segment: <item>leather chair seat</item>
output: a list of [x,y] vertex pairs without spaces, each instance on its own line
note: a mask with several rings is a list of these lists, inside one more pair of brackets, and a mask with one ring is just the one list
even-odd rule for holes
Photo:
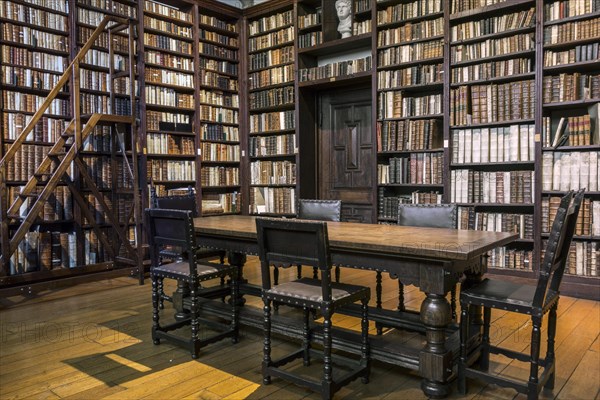
[[[153,268],[152,273],[160,277],[187,281],[191,279],[190,270],[188,261],[179,261],[176,262],[160,265]],[[229,274],[235,272],[235,267],[227,265],[206,263],[196,263],[196,277],[203,281],[220,277],[224,274]]]
[[[309,278],[301,278],[301,279],[280,284],[268,290],[264,293],[267,298],[289,303],[293,301],[296,305],[298,302],[307,303],[319,303],[323,302],[321,281]],[[331,291],[332,301],[338,303],[352,303],[369,294],[369,288],[353,285],[338,283],[331,283]]]

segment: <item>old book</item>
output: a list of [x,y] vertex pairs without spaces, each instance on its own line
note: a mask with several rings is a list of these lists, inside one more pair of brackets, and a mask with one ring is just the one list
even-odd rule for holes
[[567,123],[568,121],[566,117],[561,117],[558,124],[553,137],[552,147],[556,148],[564,144],[568,140],[568,136]]

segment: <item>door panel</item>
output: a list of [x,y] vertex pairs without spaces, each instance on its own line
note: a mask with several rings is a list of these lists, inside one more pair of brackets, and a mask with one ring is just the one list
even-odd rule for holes
[[[371,125],[371,116],[372,112],[370,94],[370,89],[342,91],[321,94],[321,102],[322,122],[318,137],[319,143],[319,164],[321,173],[319,177],[319,191],[321,199],[338,199],[343,201],[343,214],[354,221],[361,220],[365,222],[371,222],[372,208],[372,196],[375,162],[374,150],[376,145]],[[360,218],[356,217],[356,209],[361,209]]]

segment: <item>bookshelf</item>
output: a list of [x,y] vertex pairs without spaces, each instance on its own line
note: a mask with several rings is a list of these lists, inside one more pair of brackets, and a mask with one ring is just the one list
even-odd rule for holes
[[543,57],[540,61],[541,100],[537,111],[541,118],[541,200],[540,237],[542,250],[548,240],[549,222],[556,212],[556,202],[569,189],[587,188],[579,217],[565,272],[565,281],[581,287],[598,287],[598,255],[600,248],[600,198],[599,191],[600,121],[597,116],[600,102],[600,56],[598,48],[600,37],[600,1],[550,1],[543,4],[537,13],[542,22],[541,43]]
[[396,223],[398,203],[441,203],[444,195],[444,168],[446,156],[443,149],[444,125],[443,80],[445,27],[443,1],[426,2],[380,1],[376,3],[376,25],[377,67],[376,71],[377,93],[377,143],[378,223]]
[[255,214],[286,216],[295,214],[297,152],[295,102],[295,57],[296,29],[294,8],[292,2],[286,2],[277,7],[272,7],[248,17],[247,27],[248,35],[247,59],[248,75],[247,97],[248,101],[248,158],[249,178],[248,213]]
[[240,29],[239,18],[234,12],[224,13],[215,13],[214,8],[200,8],[198,22],[199,58],[198,91],[200,159],[201,212],[203,216],[237,213],[241,213],[242,197],[241,177],[240,114]]

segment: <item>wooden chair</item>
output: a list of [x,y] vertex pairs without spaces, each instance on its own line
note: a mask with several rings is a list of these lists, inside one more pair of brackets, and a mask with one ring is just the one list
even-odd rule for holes
[[[151,193],[152,207],[160,209],[185,210],[192,212],[192,217],[194,218],[199,217],[199,214],[196,201],[196,197],[191,187],[187,190],[190,192],[186,195],[162,196],[157,196],[155,188],[151,186]],[[225,251],[200,247],[198,246],[196,255],[198,259],[206,259],[219,257],[220,263],[224,265],[225,255],[226,255]],[[162,287],[160,287],[160,307],[164,309],[164,300],[172,301],[172,297],[164,293]],[[170,249],[166,248],[161,251],[160,256],[167,257],[173,256]],[[225,282],[221,280],[221,285],[225,285]],[[174,255],[178,254],[177,249]]]
[[[514,388],[519,392],[527,394],[528,399],[537,399],[542,387],[553,389],[555,377],[555,359],[554,348],[559,290],[576,224],[577,217],[583,197],[583,190],[575,194],[571,192],[563,197],[555,217],[536,286],[512,283],[507,281],[486,279],[472,287],[462,289],[460,298],[461,306],[460,336],[461,350],[458,373],[458,387],[460,392],[465,394],[467,390],[467,378],[477,378],[487,383]],[[532,319],[532,330],[530,355],[490,345],[491,308],[530,315]],[[488,372],[490,353],[499,354],[524,362],[530,362],[530,374],[527,382],[512,379]],[[483,307],[483,334],[481,343],[471,350],[469,346],[470,307]],[[549,312],[548,321],[547,353],[545,359],[540,359],[542,317]],[[472,366],[477,356],[481,357],[479,370]],[[540,364],[543,368],[541,376],[537,376]]]
[[[367,384],[370,370],[368,332],[368,303],[370,296],[370,289],[366,287],[331,282],[331,261],[328,242],[327,226],[325,222],[257,218],[256,223],[262,279],[262,296],[264,303],[264,354],[262,366],[263,384],[270,384],[272,376],[279,377],[321,393],[323,399],[328,399],[344,385],[359,377]],[[271,302],[303,307],[303,327],[300,333],[303,338],[302,346],[299,350],[273,362],[271,358]],[[337,308],[358,301],[362,302],[361,341],[361,357],[359,362],[353,361],[339,355],[332,355],[332,316]],[[320,268],[321,279],[302,278],[277,285],[272,285],[269,270],[272,265],[287,267],[296,264],[306,265]],[[310,365],[310,360],[313,355],[322,355],[324,364],[322,377],[320,382],[303,377],[281,367],[286,364],[301,357],[305,366]],[[310,310],[319,310],[323,317],[323,353],[317,354],[311,347],[312,333],[309,316]],[[333,378],[332,357],[353,369],[337,379]]]
[[[339,200],[325,200],[299,199],[297,217],[301,219],[324,221],[332,221],[339,222],[341,219],[341,212],[342,202]],[[339,283],[340,277],[340,267],[335,265],[335,281]],[[297,265],[297,276],[299,280],[302,276],[302,265]],[[278,270],[274,269],[274,284],[278,285]],[[313,268],[313,278],[318,279],[318,268]]]
[[[397,223],[401,226],[408,226],[427,227],[457,229],[457,206],[453,204],[398,204],[398,216]],[[376,306],[380,308],[382,303],[381,299],[382,293],[382,275],[380,271],[376,271]],[[404,286],[400,278],[398,280],[398,294],[399,298],[398,309],[405,312],[404,295]],[[456,285],[451,289],[451,302],[452,318],[456,320]],[[377,330],[378,335],[382,333],[381,326],[378,325]]]
[[[238,285],[237,280],[238,272],[237,267],[215,263],[199,262],[193,224],[193,216],[191,211],[155,209],[147,209],[146,213],[151,257],[151,269],[153,316],[152,336],[154,344],[159,344],[162,338],[172,341],[176,344],[190,349],[193,358],[197,358],[200,347],[230,336],[235,344],[238,339],[238,310],[237,299]],[[230,276],[231,280],[231,323],[229,327],[211,320],[204,320],[207,324],[222,330],[222,332],[211,336],[200,338],[199,331],[200,318],[199,311],[201,297],[199,296],[200,282],[223,277]],[[189,297],[191,301],[189,316],[185,319],[168,325],[161,326],[159,322],[159,312],[160,292],[165,278],[172,279],[189,286]],[[161,250],[164,246],[168,246],[172,252],[179,248],[180,254],[171,261],[166,263],[161,262]],[[191,339],[186,340],[169,332],[191,323]]]

